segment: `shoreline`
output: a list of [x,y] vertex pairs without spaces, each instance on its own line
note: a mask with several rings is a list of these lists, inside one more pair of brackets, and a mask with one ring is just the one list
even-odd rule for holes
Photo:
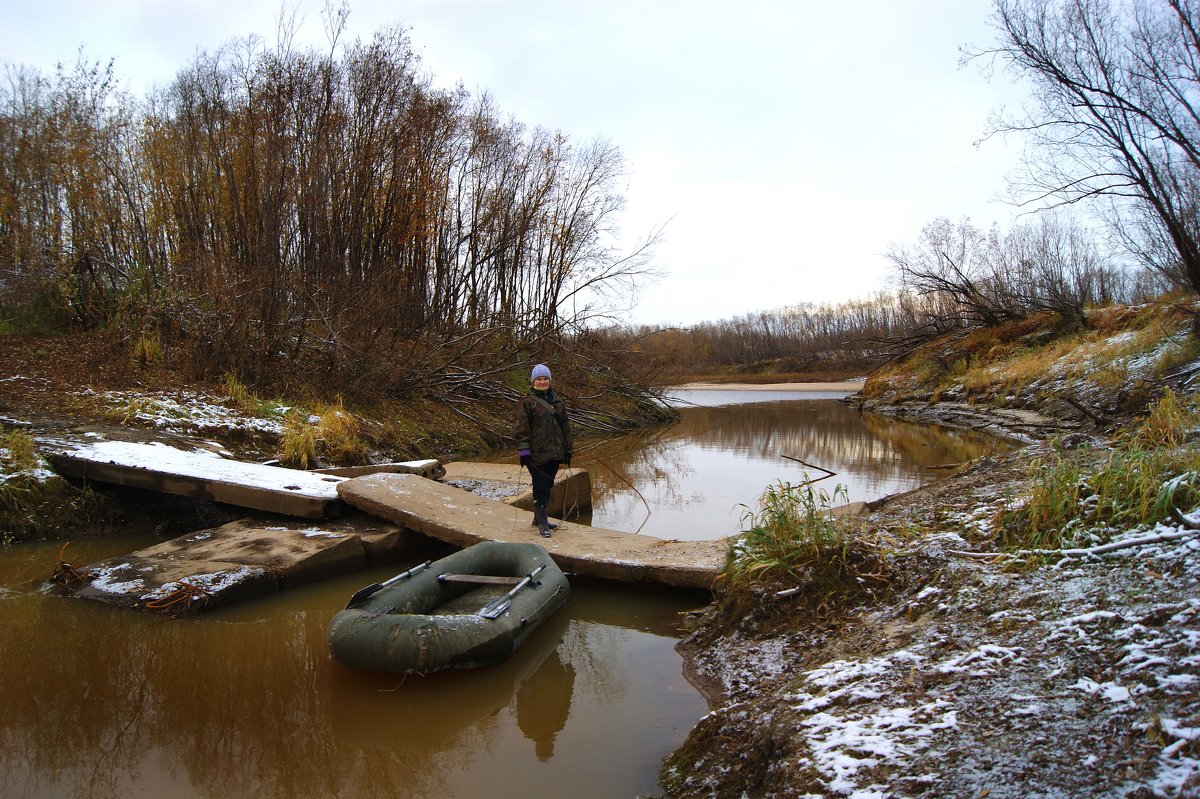
[[672,386],[676,389],[690,390],[731,391],[737,390],[748,391],[843,391],[854,392],[862,389],[865,381],[846,381],[844,382],[792,382],[770,383],[729,383],[691,382]]

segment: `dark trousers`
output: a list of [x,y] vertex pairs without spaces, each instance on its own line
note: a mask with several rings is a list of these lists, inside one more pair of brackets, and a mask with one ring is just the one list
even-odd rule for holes
[[528,467],[532,480],[534,500],[535,504],[544,508],[548,505],[555,478],[560,465],[560,461],[554,460],[541,464],[528,463]]

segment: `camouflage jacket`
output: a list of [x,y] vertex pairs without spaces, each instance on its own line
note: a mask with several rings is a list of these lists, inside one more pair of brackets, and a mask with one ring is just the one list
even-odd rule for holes
[[540,464],[552,461],[566,462],[570,460],[573,449],[573,445],[565,403],[550,389],[544,393],[532,388],[529,393],[518,401],[513,432],[519,454],[528,451],[533,463]]

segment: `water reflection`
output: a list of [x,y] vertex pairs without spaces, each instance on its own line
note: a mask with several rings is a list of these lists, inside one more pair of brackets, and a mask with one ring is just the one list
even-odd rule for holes
[[531,678],[523,683],[518,692],[516,703],[517,724],[526,737],[535,744],[535,753],[540,761],[548,761],[553,754],[555,738],[563,729],[570,714],[570,703],[575,681],[574,666],[555,651],[541,665]]
[[[657,765],[707,709],[682,676],[675,631],[658,622],[699,604],[698,597],[624,589],[615,603],[611,586],[575,585],[566,608],[539,629],[510,661],[497,668],[405,678],[350,670],[330,658],[325,634],[329,620],[356,588],[391,574],[370,572],[297,590],[193,619],[165,619],[42,593],[26,575],[32,547],[0,552],[0,640],[0,795],[29,797],[150,795],[239,797],[243,796],[478,797],[525,793],[533,784],[570,786],[571,795],[605,797],[657,793]],[[627,627],[611,606],[625,603],[643,608]],[[58,547],[41,547],[42,563],[53,565]]]
[[577,460],[592,473],[595,506],[590,521],[593,525],[662,537],[692,540],[720,537],[740,531],[742,517],[767,486],[779,480],[796,484],[823,475],[818,467],[838,473],[814,485],[832,495],[839,484],[845,487],[848,501],[867,501],[916,487],[938,476],[933,467],[968,461],[1005,444],[991,437],[967,431],[903,422],[890,417],[861,413],[822,392],[814,399],[793,399],[793,392],[753,391],[702,391],[676,393],[688,405],[681,406],[681,420],[669,427],[638,433],[587,450]]

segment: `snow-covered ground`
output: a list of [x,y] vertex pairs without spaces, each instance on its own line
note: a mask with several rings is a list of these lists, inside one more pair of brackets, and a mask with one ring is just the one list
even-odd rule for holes
[[120,416],[122,423],[150,427],[162,431],[194,435],[216,437],[236,433],[242,437],[251,434],[262,434],[272,437],[281,436],[285,428],[284,417],[289,409],[283,406],[271,406],[267,415],[257,415],[240,410],[224,399],[193,391],[157,392],[117,391],[94,392],[86,389],[81,395],[91,394],[115,417]]

